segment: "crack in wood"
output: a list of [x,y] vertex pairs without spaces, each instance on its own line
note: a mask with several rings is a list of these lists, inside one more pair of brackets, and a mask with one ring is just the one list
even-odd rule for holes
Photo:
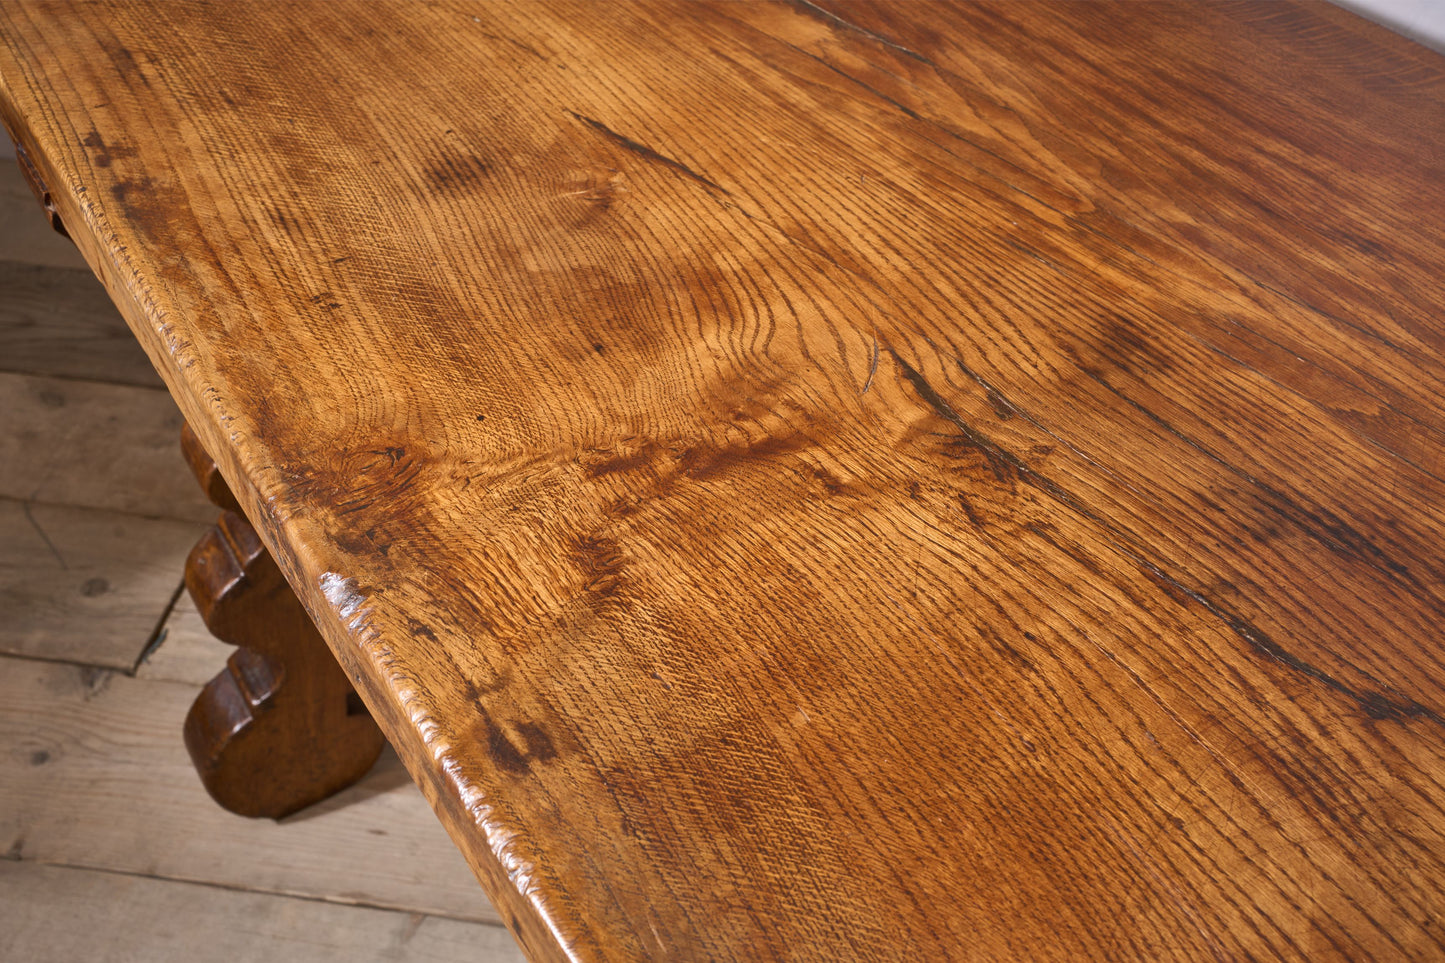
[[808,16],[833,26],[841,27],[846,30],[860,34],[901,53],[910,58],[930,66],[935,66],[931,60],[919,53],[882,35],[852,23],[837,15],[807,0],[792,0],[792,6]]
[[1211,600],[1201,592],[1186,585],[1127,544],[1128,533],[1091,510],[1061,486],[1031,469],[1018,457],[976,430],[933,388],[924,375],[905,361],[892,346],[884,345],[905,378],[934,413],[959,429],[964,443],[983,454],[996,478],[1001,484],[1016,479],[1042,491],[1113,536],[1108,544],[1142,568],[1156,582],[1196,603],[1258,653],[1355,701],[1370,719],[1424,718],[1445,727],[1445,717],[1431,708],[1397,692],[1394,698],[1381,692],[1360,691],[1316,665],[1291,653],[1250,621]]
[[600,121],[569,110],[566,112],[575,119],[586,124],[627,150],[647,160],[662,164],[707,187],[729,197],[733,196],[729,191],[680,162],[615,131]]

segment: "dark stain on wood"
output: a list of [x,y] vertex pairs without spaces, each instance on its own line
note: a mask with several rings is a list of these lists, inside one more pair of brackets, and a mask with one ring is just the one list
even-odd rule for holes
[[462,153],[451,153],[442,156],[423,171],[423,179],[428,188],[434,191],[449,193],[474,191],[482,189],[491,173],[491,164],[482,158],[474,155]]
[[486,747],[492,761],[502,770],[513,776],[525,776],[531,774],[533,765],[554,760],[558,754],[550,736],[540,725],[530,722],[522,722],[509,727],[511,732],[494,721],[492,717],[479,707],[478,711],[482,712],[483,718],[479,726],[478,742]]
[[92,149],[92,162],[99,167],[109,167],[117,159],[125,159],[134,158],[138,152],[134,148],[126,145],[113,146],[107,144],[101,134],[97,130],[92,130],[83,138],[82,143]]

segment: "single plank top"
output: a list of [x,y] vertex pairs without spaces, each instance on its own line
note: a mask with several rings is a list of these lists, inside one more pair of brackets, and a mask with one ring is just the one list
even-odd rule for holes
[[195,3],[3,4],[3,119],[38,167],[57,208],[496,904],[533,958],[540,959],[1371,958],[1445,953],[1445,554],[1445,60],[1330,7],[1283,4],[803,3],[787,4]]

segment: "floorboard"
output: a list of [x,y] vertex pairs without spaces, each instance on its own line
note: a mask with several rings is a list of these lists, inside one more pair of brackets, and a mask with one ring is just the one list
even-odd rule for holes
[[164,384],[104,290],[88,269],[55,267],[0,260],[0,371],[85,379],[157,388]]
[[19,961],[146,961],[150,963],[191,963],[198,960],[225,960],[231,963],[302,963],[361,960],[520,963],[523,959],[510,936],[501,926],[223,889],[136,876],[46,866],[0,859],[0,959]]
[[198,689],[218,673],[235,648],[217,639],[210,634],[190,597],[177,576],[176,581],[177,592],[175,601],[157,635],[154,646],[137,668],[135,673],[139,679],[186,683]]
[[206,502],[184,462],[178,446],[182,417],[167,392],[150,388],[0,372],[0,412],[4,412],[4,430],[0,432],[0,496],[209,523],[214,520],[217,511]]
[[51,229],[38,203],[15,162],[0,159],[0,260],[65,268],[87,268],[84,260],[72,244]]
[[126,671],[134,669],[165,615],[178,586],[184,560],[205,527],[195,522],[142,517],[118,511],[29,502],[0,497],[0,653],[99,666]]
[[0,850],[26,860],[147,875],[381,907],[475,921],[497,920],[465,863],[392,752],[386,751],[375,769],[357,785],[280,823],[239,817],[223,811],[206,796],[180,738],[183,719],[197,691],[195,686],[57,664],[0,658],[0,816]]

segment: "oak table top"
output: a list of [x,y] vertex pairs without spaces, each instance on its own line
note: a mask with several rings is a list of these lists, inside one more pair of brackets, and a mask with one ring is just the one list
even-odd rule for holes
[[57,213],[117,303],[321,631],[525,948],[535,959],[1373,958],[1445,953],[1445,554],[1445,59],[1331,7],[1284,4],[886,4],[116,3],[64,6],[0,4],[0,114],[49,187]]

